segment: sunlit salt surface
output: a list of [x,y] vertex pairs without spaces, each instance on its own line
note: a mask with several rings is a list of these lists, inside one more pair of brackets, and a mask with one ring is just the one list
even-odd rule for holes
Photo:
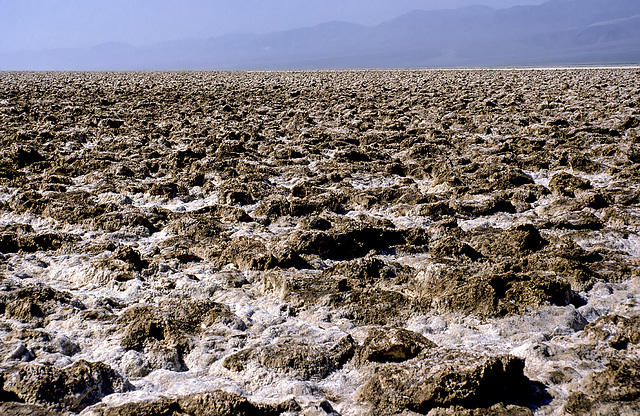
[[[112,162],[106,169],[71,174],[67,192],[88,191],[91,204],[116,207],[124,212],[162,211],[161,232],[133,226],[107,231],[84,219],[70,225],[45,215],[9,212],[25,187],[0,187],[0,203],[8,208],[0,216],[0,229],[20,229],[19,225],[31,225],[34,234],[61,233],[77,239],[58,250],[2,254],[4,285],[9,290],[36,285],[46,285],[70,292],[85,308],[115,315],[103,321],[82,318],[80,313],[66,318],[62,309],[43,329],[55,340],[65,337],[79,344],[80,352],[68,355],[41,348],[33,361],[62,368],[78,360],[101,361],[129,379],[137,390],[108,396],[82,414],[96,414],[99,407],[221,389],[244,396],[255,403],[279,403],[293,397],[311,416],[326,399],[341,416],[371,414],[371,407],[357,399],[357,391],[372,375],[350,361],[324,378],[302,380],[282,367],[274,371],[249,359],[243,371],[232,371],[223,365],[225,358],[246,348],[262,349],[288,339],[328,348],[349,334],[361,346],[372,329],[390,326],[357,323],[351,305],[337,307],[333,297],[320,292],[318,302],[310,307],[291,294],[300,277],[319,285],[327,281],[326,268],[343,264],[340,259],[305,256],[309,268],[245,269],[232,258],[217,262],[222,249],[215,239],[196,249],[213,251],[205,261],[179,260],[173,251],[194,249],[169,225],[183,214],[220,205],[255,217],[247,223],[215,218],[224,244],[244,238],[264,243],[268,250],[298,243],[289,238],[298,231],[323,234],[305,224],[313,215],[348,230],[348,224],[379,223],[396,230],[425,229],[430,241],[423,247],[395,247],[372,251],[352,260],[352,264],[372,259],[410,267],[409,285],[389,278],[370,277],[376,288],[431,302],[401,325],[435,342],[440,347],[493,355],[509,354],[526,359],[525,375],[548,386],[553,401],[535,410],[535,415],[561,415],[569,394],[578,391],[590,373],[604,369],[603,360],[577,356],[574,351],[593,347],[586,342],[583,328],[603,316],[614,314],[626,317],[640,314],[640,219],[632,191],[639,188],[628,169],[631,144],[618,147],[618,154],[609,155],[605,145],[588,149],[599,155],[591,159],[603,166],[596,175],[585,173],[549,159],[549,169],[523,169],[536,185],[548,187],[553,176],[562,171],[589,181],[593,189],[576,190],[575,198],[544,193],[529,204],[518,205],[517,212],[500,212],[476,216],[455,208],[457,203],[474,208],[490,202],[503,190],[469,193],[434,172],[401,141],[417,136],[416,143],[433,141],[445,164],[463,157],[480,166],[511,157],[502,147],[506,141],[526,137],[541,141],[528,130],[521,135],[513,121],[502,114],[480,111],[492,128],[492,134],[477,134],[489,125],[480,119],[472,130],[456,117],[465,113],[451,108],[459,103],[439,103],[436,95],[452,84],[450,80],[436,86],[417,109],[407,106],[407,125],[391,132],[380,117],[368,131],[318,112],[312,115],[317,124],[288,132],[279,122],[254,144],[258,150],[245,157],[226,156],[219,159],[211,148],[194,170],[205,169],[205,186],[186,186],[187,192],[174,198],[150,193],[154,182],[180,182],[184,179],[167,167],[165,172],[122,178],[114,172],[129,161]],[[428,298],[444,271],[461,264],[493,269],[491,253],[476,262],[453,253],[438,258],[433,248],[450,235],[465,243],[482,245],[470,237],[486,231],[501,233],[523,223],[538,227],[541,237],[559,245],[568,241],[589,252],[602,252],[613,265],[609,282],[599,278],[590,286],[571,285],[578,300],[565,306],[522,306],[515,315],[489,318],[451,311],[441,298]],[[207,299],[227,306],[235,319],[201,326],[190,338],[194,345],[184,357],[185,371],[156,368],[143,372],[149,351],[126,350],[121,344],[126,323],[116,321],[125,309],[137,304],[159,307],[167,300]],[[318,198],[339,194],[344,206],[300,215],[259,215],[262,201],[228,205],[222,190],[229,178],[252,184],[244,170],[260,178],[254,181],[284,203],[308,201],[290,192],[299,185],[311,187]],[[141,135],[104,130],[80,144],[70,138],[84,130],[65,129],[62,141],[51,140],[43,145],[82,161],[115,156],[108,149],[114,145],[139,146]],[[410,167],[422,166],[422,171],[404,177],[378,168],[388,159],[335,165],[345,149],[319,144],[316,150],[307,147],[303,134],[314,135],[320,131],[341,140],[368,140],[365,148]],[[615,209],[580,208],[579,213],[592,215],[602,222],[602,229],[585,230],[556,227],[552,223],[583,197],[597,192],[627,201],[611,203]],[[196,131],[192,136],[219,144],[227,139],[220,125],[242,131],[244,119],[224,120],[215,108],[196,122],[212,128],[207,132]],[[150,142],[168,160],[191,146],[192,132],[185,128]],[[120,247],[130,247],[152,263],[147,269],[119,279],[113,278],[126,263],[114,257]],[[602,126],[613,129],[631,109],[616,113],[619,101],[584,111],[602,118]],[[30,342],[15,338],[12,331],[31,330],[30,325],[14,320],[0,328],[1,339],[15,352]],[[390,188],[421,197],[420,202],[382,203],[367,197]],[[545,108],[531,114],[539,119],[530,126],[545,129],[556,117],[555,111]],[[264,120],[289,110],[262,103],[254,111]],[[584,105],[578,92],[557,93],[556,98]],[[157,129],[177,128],[168,111],[167,118],[155,120]],[[572,382],[553,382],[554,370],[574,375]],[[375,135],[392,138],[389,148],[375,149]],[[276,152],[292,149],[306,156],[283,159]],[[423,214],[430,205],[444,203],[443,213]],[[633,143],[632,131],[617,138],[601,140]],[[437,137],[447,129],[440,122],[453,119],[446,134],[450,144]],[[394,78],[399,85],[415,87],[404,75]],[[229,163],[229,171],[210,167],[209,162]],[[339,116],[351,120],[359,110],[355,107]],[[410,94],[393,91],[403,106]],[[400,111],[398,102],[375,111]],[[464,185],[475,190],[474,176],[467,176]],[[27,180],[35,182],[43,179],[32,169]],[[435,76],[436,72],[418,71],[412,77]],[[255,95],[264,90],[263,82],[257,82]],[[42,191],[43,198],[59,194],[54,191]],[[541,270],[540,275],[548,278],[553,272]],[[270,288],[269,277],[281,284]],[[625,280],[617,276],[626,265]],[[558,278],[570,278],[570,269]],[[561,115],[574,123],[571,113]]]

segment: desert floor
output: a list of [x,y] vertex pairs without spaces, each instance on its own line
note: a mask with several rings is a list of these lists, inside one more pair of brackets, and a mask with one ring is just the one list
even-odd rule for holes
[[640,69],[138,73],[0,73],[0,413],[10,415],[344,415],[631,415],[640,413]]

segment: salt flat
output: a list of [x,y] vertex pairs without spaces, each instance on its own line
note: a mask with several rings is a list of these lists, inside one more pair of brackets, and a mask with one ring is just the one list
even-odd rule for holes
[[0,73],[0,377],[2,414],[154,415],[158,414],[523,415],[637,414],[640,410],[640,272],[640,71],[636,68],[575,68],[565,69],[268,72]]

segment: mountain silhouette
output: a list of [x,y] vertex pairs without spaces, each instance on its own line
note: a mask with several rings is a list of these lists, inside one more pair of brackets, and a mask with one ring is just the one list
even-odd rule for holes
[[235,70],[378,68],[516,66],[536,66],[634,64],[640,63],[640,0],[552,0],[539,5],[520,6],[496,10],[482,5],[449,10],[414,11],[372,27],[342,22],[329,22],[316,26],[260,35],[232,34],[209,39],[166,42],[140,47],[119,43],[102,44],[90,49],[66,49],[0,54],[0,70],[32,69],[37,70]]

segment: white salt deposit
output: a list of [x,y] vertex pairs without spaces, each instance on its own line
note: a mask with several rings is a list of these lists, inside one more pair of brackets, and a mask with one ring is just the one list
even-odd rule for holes
[[[552,177],[561,170],[589,181],[594,189],[576,191],[576,198],[545,195],[529,205],[518,202],[517,211],[474,216],[453,208],[458,203],[475,209],[491,202],[499,192],[461,196],[459,187],[430,178],[426,164],[416,180],[385,173],[370,166],[360,171],[347,164],[336,167],[335,163],[343,149],[318,146],[316,150],[304,147],[297,131],[272,140],[274,147],[267,147],[268,138],[256,144],[261,151],[234,160],[228,174],[249,181],[242,170],[262,175],[254,184],[265,185],[290,202],[298,200],[288,191],[304,182],[312,185],[314,192],[346,195],[345,212],[314,212],[335,222],[391,222],[398,231],[413,228],[436,229],[423,252],[382,250],[372,258],[413,267],[408,284],[381,277],[374,287],[432,302],[409,317],[406,328],[421,334],[440,346],[493,355],[510,354],[526,359],[525,375],[546,384],[555,401],[536,410],[536,415],[560,415],[565,398],[593,371],[603,369],[603,360],[574,352],[586,346],[583,328],[603,315],[616,314],[627,317],[640,314],[640,223],[633,197],[608,209],[581,208],[578,214],[591,214],[602,220],[602,230],[576,230],[553,226],[553,221],[573,208],[573,203],[594,191],[606,193],[616,187],[629,191],[640,187],[622,176],[632,171],[617,171],[633,147],[620,144],[615,155],[592,158],[607,168],[596,174],[585,174],[569,167],[547,169],[525,171],[537,185],[548,187]],[[45,285],[68,291],[92,313],[105,313],[104,319],[83,319],[80,312],[68,318],[64,309],[54,312],[44,328],[60,351],[39,349],[33,361],[63,366],[77,360],[102,361],[130,379],[137,390],[105,397],[101,405],[113,405],[221,389],[240,394],[257,403],[278,402],[293,397],[312,415],[326,399],[343,416],[367,415],[372,410],[356,400],[356,392],[371,375],[349,363],[322,379],[299,380],[285,368],[274,370],[248,359],[244,371],[232,371],[223,365],[225,357],[247,348],[261,349],[291,338],[318,348],[329,348],[348,334],[361,345],[373,326],[358,323],[354,317],[358,304],[350,303],[356,292],[331,295],[346,296],[338,301],[320,292],[323,301],[309,308],[293,295],[298,276],[318,284],[330,280],[321,270],[242,270],[239,264],[218,265],[214,259],[227,241],[203,243],[196,250],[212,250],[210,260],[182,263],[172,252],[195,249],[176,238],[176,227],[153,233],[130,226],[111,232],[80,219],[77,226],[64,225],[45,215],[0,213],[0,228],[29,224],[35,234],[58,233],[79,239],[58,250],[1,254],[5,288]],[[437,231],[438,215],[421,216],[426,204],[375,202],[376,192],[392,187],[408,191],[397,199],[417,197],[451,204],[448,216],[457,222],[449,236],[474,245],[468,233],[483,228],[505,230],[519,224],[533,224],[555,245],[567,238],[588,251],[599,250],[617,266],[627,266],[627,271],[612,270],[630,280],[620,283],[596,282],[592,288],[579,289],[584,306],[522,306],[517,315],[500,318],[481,318],[452,312],[444,296],[428,298],[453,264],[497,269],[489,255],[477,262],[448,255],[439,260],[430,248],[448,233]],[[193,344],[183,358],[188,371],[151,368],[149,350],[126,350],[121,344],[126,323],[116,321],[123,310],[132,305],[158,305],[173,299],[207,299],[227,306],[234,319],[199,324],[198,332],[187,336]],[[123,212],[159,208],[171,211],[160,227],[187,212],[225,203],[219,190],[234,182],[221,179],[221,169],[207,167],[207,163],[230,160],[213,156],[211,149],[196,168],[206,171],[205,186],[192,186],[187,193],[174,198],[151,194],[154,183],[180,183],[168,167],[155,177],[123,178],[115,174],[127,159],[73,178],[66,192],[88,191],[91,204],[118,206]],[[440,122],[451,120],[452,142],[460,141],[467,149],[433,142],[454,160],[463,156],[479,164],[509,159],[505,137],[498,128],[516,129],[512,121],[504,122],[482,111],[472,132],[465,133],[456,113],[433,106],[412,110],[405,128],[442,129]],[[244,224],[221,218],[222,235],[231,240],[242,237],[261,240],[269,250],[288,239],[294,231],[309,229],[303,218],[283,215],[267,224],[262,219]],[[108,148],[118,145],[137,146],[136,135],[101,132],[96,140],[51,142],[44,145],[78,160],[114,158]],[[354,123],[358,111],[341,109],[335,119],[326,119],[320,112],[313,115],[318,128],[337,136],[359,137]],[[153,264],[147,269],[116,280],[117,267],[127,268],[126,261],[113,258],[119,247],[130,246]],[[26,341],[9,339],[17,331],[29,329],[29,324],[14,320],[0,327],[0,334],[15,357],[27,353]],[[155,140],[153,148],[168,158],[188,148],[186,132]],[[617,102],[584,111],[587,117],[603,118],[599,112],[611,113],[599,124],[613,129],[624,115]],[[549,112],[554,97],[545,97],[532,128],[544,129],[555,115]],[[396,149],[379,149],[384,156],[419,166],[409,149],[398,144]],[[24,189],[1,187],[0,202],[10,208]],[[221,113],[215,110],[198,122],[220,128]],[[339,261],[308,256],[310,263],[320,268],[336,265]],[[562,370],[575,379],[570,383],[552,382],[554,371]],[[275,152],[292,149],[308,155],[284,160]],[[153,128],[179,129],[179,123],[159,118]],[[263,120],[281,109],[262,105],[256,110]],[[262,201],[232,207],[253,215]],[[492,123],[500,124],[494,134],[478,135],[475,131]],[[571,266],[565,271],[550,271],[541,277],[570,278]],[[79,354],[62,354],[70,339],[81,347]],[[225,128],[242,130],[242,121],[225,119]],[[366,135],[392,134],[377,123]],[[275,273],[280,287],[267,290],[269,273]],[[581,101],[577,90],[555,98]],[[595,154],[609,155],[605,145],[588,149]],[[513,271],[519,265],[500,258]],[[616,141],[634,141],[627,133]],[[44,198],[56,195],[54,191],[42,191]],[[82,414],[93,415],[91,407]],[[334,306],[341,300],[348,306]],[[614,192],[616,198],[628,195]]]
[[[628,316],[640,312],[640,284],[638,278],[619,285],[599,283],[587,296],[587,304],[577,309],[570,307],[548,307],[516,317],[484,321],[460,316],[416,316],[408,323],[407,328],[422,334],[438,344],[463,348],[467,350],[495,354],[512,354],[526,359],[527,372],[542,380],[558,366],[571,367],[577,377],[583,377],[592,370],[593,363],[562,360],[550,362],[548,358],[541,359],[537,351],[541,348],[562,348],[569,340],[572,345],[580,342],[576,335],[586,324],[605,314],[618,313]],[[307,407],[329,394],[342,399],[334,406],[343,416],[360,415],[364,407],[350,399],[361,382],[357,372],[348,366],[332,374],[321,382],[303,381],[266,371],[252,363],[241,373],[229,371],[220,364],[223,357],[214,347],[217,341],[208,346],[206,335],[186,358],[190,371],[180,373],[166,370],[155,370],[141,379],[134,380],[137,390],[124,394],[114,394],[105,398],[102,403],[113,405],[167,396],[172,397],[217,389],[240,393],[257,402],[267,402],[291,395]],[[335,342],[346,334],[338,325],[321,326],[282,313],[286,308],[280,301],[254,297],[239,289],[221,291],[213,299],[225,304],[248,325],[253,338],[248,345],[268,344],[285,335],[314,344]],[[127,299],[152,297],[147,284],[136,279],[121,286],[105,285],[110,279],[108,270],[95,267],[93,261],[110,256],[108,251],[93,256],[81,255],[40,256],[47,264],[46,269],[38,266],[39,258],[25,259],[21,266],[22,271],[62,289],[70,289],[93,298],[103,296]],[[146,207],[158,206],[179,212],[192,210],[217,203],[217,196],[184,201],[178,198],[169,200],[144,194],[126,195],[108,192],[97,195],[97,202]],[[83,338],[83,342],[92,342],[91,347],[73,359],[101,361],[120,371],[140,360],[138,353],[125,351],[119,344],[115,334],[103,339]],[[466,231],[480,227],[495,227],[504,229],[539,218],[534,209],[518,214],[498,213],[488,216],[458,221],[460,228]],[[636,234],[620,235],[602,234],[596,239],[576,239],[579,244],[588,249],[603,247],[620,250],[636,259],[640,258],[640,237]],[[266,241],[290,232],[296,225],[272,224],[267,229],[254,223],[233,225],[231,239],[242,236],[261,237]],[[371,215],[390,220],[399,229],[429,225],[425,218],[389,212],[351,211],[345,215],[352,218]],[[0,218],[0,226],[15,224],[28,224],[40,232],[53,231],[59,228],[55,220],[40,217],[5,213]],[[192,274],[202,281],[217,280],[215,271],[201,264],[174,274],[178,290],[187,291],[193,280],[180,278],[186,274]],[[363,177],[349,179],[354,188],[364,190],[377,187],[396,185],[398,178],[369,178]],[[140,239],[135,243],[141,253],[146,253],[171,236],[163,231]],[[432,279],[437,265],[428,262],[426,268],[418,273],[417,281]],[[102,239],[104,235],[76,228],[71,230],[87,239]],[[537,184],[547,185],[552,173],[530,173]],[[596,186],[604,186],[609,179],[604,175],[593,175],[587,178]],[[425,190],[442,193],[444,185],[432,186],[429,180],[418,184]],[[78,336],[71,328],[60,327],[51,329],[61,335]],[[284,180],[276,177],[271,180],[283,186],[294,186],[297,180]],[[238,348],[242,348],[243,331],[237,331]],[[550,198],[539,202],[538,208],[554,201]],[[554,391],[559,396],[568,395],[568,391]],[[88,416],[93,412],[90,407],[81,414]],[[420,261],[410,256],[402,262]],[[547,409],[536,414],[554,414]],[[86,329],[94,335],[97,329]]]

